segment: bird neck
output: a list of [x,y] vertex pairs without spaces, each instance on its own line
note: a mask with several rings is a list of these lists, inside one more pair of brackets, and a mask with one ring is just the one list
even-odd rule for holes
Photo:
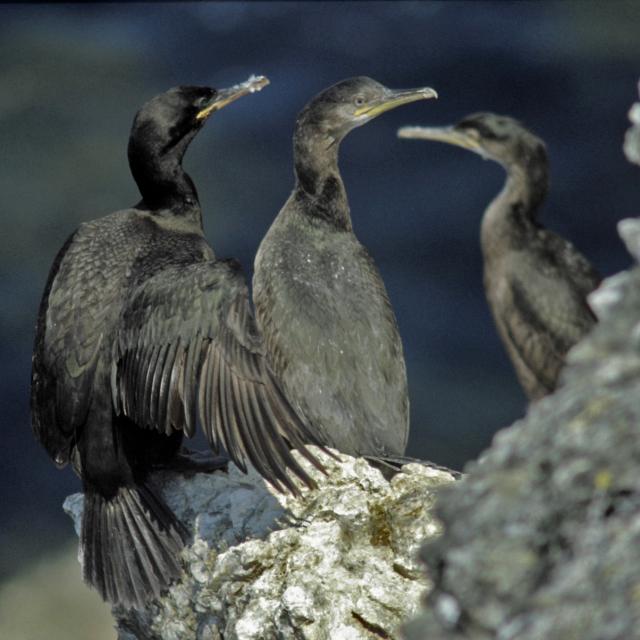
[[537,212],[546,196],[548,188],[548,174],[546,162],[544,163],[516,164],[506,167],[507,177],[503,188],[486,210],[481,224],[481,244],[486,256],[492,255],[491,249],[496,246],[504,247],[508,246],[516,248],[523,246],[531,236],[540,226],[537,221]]
[[129,149],[129,160],[131,171],[143,198],[137,207],[149,210],[153,214],[165,215],[170,214],[192,222],[202,229],[202,216],[197,191],[193,182],[182,166],[183,149],[174,148],[174,153],[166,154],[150,154],[144,150],[138,150],[133,144]]
[[345,188],[338,167],[338,156],[340,141],[318,128],[299,127],[294,135],[294,159],[296,182],[294,193],[295,200],[300,203],[305,214],[315,221],[322,221],[342,231],[352,231],[349,206]]

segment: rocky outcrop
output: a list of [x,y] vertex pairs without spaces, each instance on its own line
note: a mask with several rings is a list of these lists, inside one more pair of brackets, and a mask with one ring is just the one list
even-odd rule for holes
[[[428,583],[416,556],[421,539],[434,537],[439,530],[431,512],[437,490],[454,479],[447,471],[409,463],[389,482],[364,460],[343,456],[341,464],[318,451],[328,470],[327,477],[305,464],[320,486],[315,491],[303,490],[301,497],[277,494],[254,472],[245,476],[230,465],[229,473],[200,474],[190,477],[164,472],[153,477],[168,503],[193,534],[193,541],[184,552],[184,576],[161,600],[140,613],[115,610],[120,640],[216,640],[314,639],[319,640],[374,640],[397,637],[398,626],[410,615],[416,614]],[[82,509],[82,493],[69,497],[64,505],[78,526]]]
[[[571,351],[562,387],[553,395],[533,405],[525,419],[498,434],[492,446],[478,462],[468,466],[466,479],[441,494],[436,510],[444,525],[444,535],[434,543],[427,543],[420,553],[435,584],[424,612],[404,629],[407,640],[499,639],[504,640],[632,640],[640,635],[640,267],[609,278],[589,299],[600,321],[591,334]],[[621,221],[618,231],[636,262],[640,262],[640,219]],[[640,103],[630,113],[634,126],[626,136],[625,151],[631,161],[640,163]]]
[[[627,132],[625,136],[624,147],[624,151],[630,162],[640,165],[640,102],[633,104],[629,113],[629,118],[633,125]],[[638,86],[640,94],[640,81]]]

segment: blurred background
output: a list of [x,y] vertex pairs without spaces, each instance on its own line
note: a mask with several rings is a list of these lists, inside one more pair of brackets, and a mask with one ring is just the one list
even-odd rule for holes
[[553,183],[540,220],[575,243],[605,276],[628,266],[629,260],[615,232],[617,220],[640,214],[640,181],[637,171],[624,160],[621,145],[640,70],[640,6],[638,2],[574,2],[312,2],[0,5],[0,298],[1,429],[0,466],[0,638],[113,638],[106,612],[80,583],[72,525],[60,509],[64,496],[80,487],[71,470],[57,471],[30,434],[28,398],[33,327],[42,290],[55,252],[80,222],[132,205],[139,199],[126,162],[127,137],[134,112],[150,97],[176,84],[232,85],[257,72],[269,76],[272,86],[216,115],[194,142],[184,162],[200,192],[207,235],[219,256],[239,258],[250,276],[256,247],[292,188],[291,134],[297,111],[316,93],[344,77],[367,74],[392,87],[433,86],[441,99],[400,108],[353,132],[342,145],[341,168],[350,201],[355,232],[379,265],[394,305],[405,345],[412,402],[412,433],[408,453],[458,468],[488,445],[494,433],[524,414],[525,400],[495,331],[483,294],[478,232],[481,214],[504,181],[501,167],[454,147],[396,139],[396,128],[406,124],[446,124],[479,109],[517,116],[547,142]]

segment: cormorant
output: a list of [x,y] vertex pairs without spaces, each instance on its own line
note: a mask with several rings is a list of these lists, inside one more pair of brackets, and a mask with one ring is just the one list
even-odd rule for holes
[[548,192],[548,162],[544,143],[514,119],[490,113],[478,113],[466,117],[452,127],[404,127],[398,131],[399,137],[435,140],[457,145],[500,163],[508,173],[504,188],[485,210],[481,226],[481,244],[484,262],[484,283],[486,295],[499,332],[514,366],[520,382],[530,400],[535,400],[549,394],[556,388],[567,351],[591,329],[596,320],[586,300],[587,295],[597,287],[601,279],[596,271],[571,243],[541,226],[537,220],[537,213]]
[[314,484],[290,454],[289,445],[300,449],[311,461],[319,465],[303,444],[317,442],[284,399],[280,386],[264,356],[264,345],[251,311],[246,283],[239,264],[232,260],[218,260],[203,235],[201,211],[195,186],[181,165],[184,152],[210,115],[229,103],[268,84],[266,77],[254,77],[225,91],[193,86],[176,87],[148,101],[135,116],[128,149],[130,167],[143,199],[135,206],[80,225],[55,257],[44,292],[37,323],[32,372],[32,421],[35,435],[60,468],[72,461],[82,480],[85,497],[81,536],[84,579],[112,604],[141,608],[181,574],[180,555],[186,532],[148,480],[150,468],[173,461],[184,433],[191,437],[199,420],[214,451],[222,447],[243,470],[247,459],[275,488],[296,491],[296,486],[285,472],[288,467],[309,486]]
[[394,91],[367,77],[355,77],[335,84],[312,99],[298,115],[293,140],[296,185],[262,242],[257,253],[253,283],[256,317],[266,342],[269,359],[289,401],[313,425],[321,442],[351,455],[379,457],[403,455],[408,435],[409,406],[405,362],[396,320],[382,280],[372,258],[353,233],[347,194],[337,165],[340,142],[352,130],[386,111],[412,101],[437,97],[433,88]]

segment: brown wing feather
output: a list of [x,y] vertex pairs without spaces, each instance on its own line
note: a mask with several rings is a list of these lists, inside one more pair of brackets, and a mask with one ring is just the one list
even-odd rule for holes
[[558,278],[550,282],[549,291],[546,296],[536,296],[536,288],[531,277],[526,287],[516,276],[510,279],[510,301],[498,322],[503,325],[508,348],[512,355],[516,369],[527,394],[532,399],[543,396],[555,389],[569,349],[591,329],[596,320],[581,293]]

